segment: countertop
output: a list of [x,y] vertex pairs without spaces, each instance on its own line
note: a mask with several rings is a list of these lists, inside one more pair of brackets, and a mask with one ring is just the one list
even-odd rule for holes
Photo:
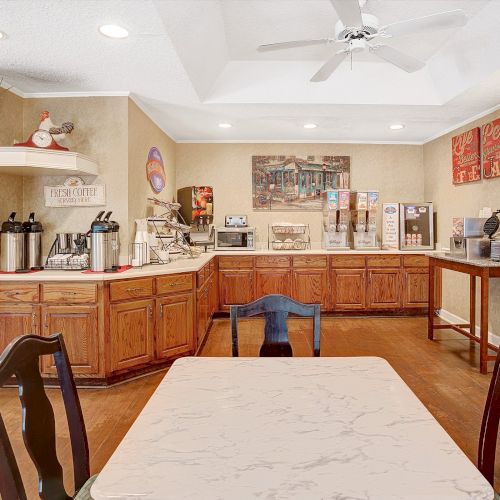
[[433,253],[427,253],[427,255],[435,258],[447,261],[460,263],[472,265],[480,267],[495,267],[500,268],[500,262],[495,262],[489,259],[470,259],[457,257],[447,253],[441,252],[435,252]]
[[188,358],[176,361],[99,475],[91,490],[94,500],[121,499],[177,500],[254,499],[284,498],[293,500],[346,498],[381,500],[402,499],[494,500],[492,487],[387,362],[374,357],[270,358]]
[[120,273],[87,273],[80,271],[43,270],[38,272],[24,273],[10,273],[0,274],[0,282],[5,281],[105,281],[161,275],[198,271],[215,256],[274,255],[351,255],[376,255],[381,254],[385,255],[410,254],[433,254],[426,251],[375,250],[349,250],[329,251],[322,249],[315,249],[300,251],[293,250],[283,251],[263,249],[252,251],[210,251],[202,254],[198,257],[193,259],[182,255],[168,264],[160,265],[147,265],[140,268],[133,268]]

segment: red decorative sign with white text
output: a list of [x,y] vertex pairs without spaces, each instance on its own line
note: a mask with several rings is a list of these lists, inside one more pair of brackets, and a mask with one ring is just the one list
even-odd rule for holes
[[453,184],[459,184],[481,180],[480,136],[480,129],[477,127],[452,138],[452,160]]
[[487,179],[491,178],[500,177],[500,118],[495,120],[482,126],[482,161],[483,177]]

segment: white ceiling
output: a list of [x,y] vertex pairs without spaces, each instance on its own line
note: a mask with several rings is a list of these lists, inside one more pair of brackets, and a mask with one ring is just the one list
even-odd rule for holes
[[[463,28],[431,33],[424,37],[408,36],[386,42],[428,63],[425,68],[410,75],[368,54],[354,54],[352,70],[347,59],[326,83],[310,83],[309,79],[333,49],[328,47],[296,49],[271,53],[258,53],[258,44],[305,38],[329,37],[338,18],[329,0],[0,0],[0,30],[8,35],[0,44],[0,75],[27,96],[69,93],[131,93],[138,104],[173,138],[180,141],[306,141],[421,142],[500,104],[500,0],[367,0],[362,10],[377,16],[382,24],[459,8],[465,11],[469,19]],[[119,24],[130,30],[130,38],[123,40],[106,39],[97,32],[98,25],[110,23]],[[387,128],[393,122],[405,122],[405,129],[395,132]],[[216,124],[222,121],[231,121],[233,129],[219,129]],[[313,121],[319,125],[317,129],[305,130],[302,124]]]

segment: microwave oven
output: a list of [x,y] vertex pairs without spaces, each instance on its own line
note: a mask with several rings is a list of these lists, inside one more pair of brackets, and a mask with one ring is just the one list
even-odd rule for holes
[[251,227],[220,227],[215,229],[215,250],[255,250],[255,228]]

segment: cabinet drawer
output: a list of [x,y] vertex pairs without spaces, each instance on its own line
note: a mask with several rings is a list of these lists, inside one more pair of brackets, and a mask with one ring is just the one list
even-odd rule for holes
[[143,279],[137,279],[118,282],[114,282],[110,284],[110,300],[115,301],[146,297],[153,295],[153,278],[145,278]]
[[253,266],[253,256],[220,256],[219,259],[219,269],[251,269]]
[[29,284],[18,283],[14,284],[0,284],[0,302],[11,302],[24,303],[39,302],[39,289],[38,284]]
[[287,256],[257,256],[255,259],[255,267],[262,268],[285,268],[290,267],[291,261],[291,257]]
[[400,255],[375,255],[366,257],[367,261],[367,267],[371,268],[390,267],[400,267],[401,262]]
[[293,256],[293,268],[326,268],[327,262],[327,255],[300,255],[298,256]]
[[54,283],[41,284],[42,290],[42,302],[49,303],[72,303],[72,304],[97,302],[97,285],[94,283],[74,283],[70,284]]
[[405,267],[428,267],[429,265],[429,261],[427,256],[423,255],[404,255],[403,258],[403,262]]
[[193,278],[191,273],[181,274],[169,275],[158,277],[156,282],[157,286],[157,294],[160,295],[173,292],[187,291],[191,291],[193,286]]
[[365,255],[335,255],[331,257],[331,268],[347,268],[360,269],[365,267]]

